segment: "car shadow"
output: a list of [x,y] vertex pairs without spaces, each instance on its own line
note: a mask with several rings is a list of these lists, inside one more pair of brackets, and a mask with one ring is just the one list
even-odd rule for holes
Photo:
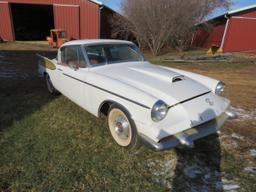
[[[171,187],[172,191],[176,192],[181,191],[187,192],[194,191],[214,191],[219,192],[223,191],[222,181],[221,174],[221,147],[219,137],[216,129],[215,131],[216,133],[195,141],[192,149],[181,145],[174,149],[176,154],[176,162],[171,170],[165,172],[174,173],[172,177],[169,182]],[[207,117],[216,117],[215,113],[210,107],[197,116],[199,120],[191,121],[191,126],[201,124],[198,122]],[[218,121],[212,120],[210,124],[215,127]],[[163,130],[161,130],[159,135],[169,135]],[[170,158],[174,158],[173,156]]]
[[3,131],[14,123],[28,116],[36,111],[44,105],[54,99],[47,91],[45,83],[43,78],[39,78],[37,71],[37,67],[38,59],[36,53],[52,57],[56,56],[56,52],[48,51],[38,51],[0,51],[0,131]]
[[220,168],[221,160],[221,152],[220,141],[218,135],[214,133],[214,135],[209,136],[195,142],[195,147],[192,149],[176,149],[177,159],[177,163],[175,171],[175,175],[172,184],[173,191],[214,191],[219,192],[223,191],[222,181],[221,174],[221,166]]
[[[194,148],[190,149],[186,148],[179,148],[175,149],[177,157],[177,163],[175,171],[175,174],[172,185],[174,191],[214,191],[218,192],[223,191],[221,173],[221,147],[219,138],[216,128],[216,133],[203,138],[198,140],[194,142]],[[217,117],[216,113],[210,107],[203,112],[199,116],[201,120],[207,117]],[[211,125],[217,126],[217,121],[212,119]],[[191,121],[191,126],[199,124],[199,122],[195,121]]]

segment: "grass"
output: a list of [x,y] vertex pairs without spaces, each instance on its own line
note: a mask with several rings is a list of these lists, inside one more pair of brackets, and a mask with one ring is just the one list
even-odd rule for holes
[[[6,106],[7,115],[1,114],[1,124],[3,131],[1,135],[0,146],[1,146],[0,153],[1,157],[0,162],[1,167],[0,180],[0,185],[1,189],[6,189],[10,188],[14,191],[26,191],[30,190],[43,191],[47,191],[50,189],[70,191],[83,189],[87,191],[101,191],[109,189],[117,189],[121,191],[138,190],[142,188],[156,190],[160,188],[151,184],[150,180],[150,175],[147,171],[146,164],[137,162],[142,162],[143,156],[134,154],[130,151],[123,150],[116,146],[109,135],[104,121],[98,120],[65,98],[66,97],[53,98],[44,91],[42,82],[37,82],[41,87],[36,90],[32,88],[30,92],[19,90],[19,94],[1,98],[1,106]],[[6,92],[12,91],[15,87],[9,86],[5,81],[5,88]],[[16,104],[14,97],[20,97]],[[150,154],[148,150],[145,150],[144,154]],[[12,120],[12,125],[5,127]],[[3,120],[8,119],[8,115],[10,119],[5,122]],[[39,100],[41,103],[37,105]]]
[[[223,129],[224,134],[238,133],[249,139],[245,141],[236,141],[241,146],[237,149],[227,147],[226,142],[236,142],[230,139],[224,142],[213,136],[198,142],[196,148],[191,150],[180,149],[157,153],[143,147],[137,150],[130,151],[118,147],[113,141],[109,133],[104,119],[98,119],[74,104],[63,96],[55,97],[50,96],[47,92],[44,81],[36,76],[35,58],[34,53],[39,51],[51,54],[53,52],[42,45],[37,45],[31,48],[32,45],[12,43],[6,46],[0,45],[0,49],[6,56],[3,61],[12,63],[13,65],[3,65],[11,70],[14,65],[21,72],[29,73],[30,77],[26,79],[11,79],[1,78],[0,87],[0,191],[168,191],[171,187],[175,191],[190,191],[194,188],[201,192],[204,188],[210,191],[217,191],[214,185],[224,179],[233,180],[241,185],[241,191],[254,191],[256,180],[255,176],[244,172],[243,169],[248,166],[255,166],[255,160],[247,154],[249,149],[256,147],[254,140],[255,134],[255,121],[229,122]],[[227,90],[226,95],[230,97],[235,106],[239,106],[252,111],[255,107],[255,88],[256,84],[254,80],[255,65],[251,64],[241,66],[228,64],[182,64],[161,62],[159,58],[155,58],[160,64],[195,71],[200,73],[227,80]],[[195,165],[202,167],[203,174],[198,178],[192,179],[186,175],[184,170]],[[204,182],[202,178],[208,174],[213,175],[217,172],[222,175],[217,177],[211,175],[210,182]],[[250,89],[244,88],[246,81]]]

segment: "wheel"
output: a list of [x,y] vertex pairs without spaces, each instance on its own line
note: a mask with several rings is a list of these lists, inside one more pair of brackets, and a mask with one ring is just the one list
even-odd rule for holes
[[135,148],[139,147],[139,142],[136,128],[135,124],[131,118],[129,114],[125,109],[118,105],[115,104],[110,107],[108,114],[108,126],[111,134],[116,143],[120,146],[126,148]]
[[52,83],[49,75],[47,73],[45,76],[47,88],[50,94],[54,95],[58,95],[59,93],[54,87]]

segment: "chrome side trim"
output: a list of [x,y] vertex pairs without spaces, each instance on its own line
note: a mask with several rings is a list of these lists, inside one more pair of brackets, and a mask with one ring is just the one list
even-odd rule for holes
[[88,85],[98,89],[100,90],[108,93],[118,97],[120,98],[128,101],[135,104],[147,109],[151,109],[151,108],[142,104],[132,100],[125,97],[112,92],[102,88],[94,85],[90,83],[86,82],[71,76],[65,73],[62,74],[70,78],[71,78],[80,82]]
[[195,96],[191,98],[185,100],[177,103],[168,107],[169,109],[174,107],[180,104],[181,104],[185,103],[189,101],[197,98],[208,94],[212,92],[210,91],[207,92],[196,96]]

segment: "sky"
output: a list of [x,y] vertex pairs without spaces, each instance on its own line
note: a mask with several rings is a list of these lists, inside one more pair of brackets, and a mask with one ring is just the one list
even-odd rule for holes
[[[256,0],[232,0],[232,5],[229,10],[239,9],[240,8],[254,4],[256,4]],[[98,0],[100,1],[104,4],[117,11],[120,11],[121,1],[123,0]],[[222,14],[226,12],[227,10],[222,9],[218,9],[213,12],[215,13],[212,13],[209,17],[209,18],[217,16]]]
[[101,2],[114,10],[119,11],[120,11],[121,1],[123,0],[98,0]]
[[[255,4],[256,4],[256,0],[232,0],[232,4],[230,8],[228,9],[230,10],[234,10],[248,6]],[[218,9],[214,11],[208,18],[215,17],[225,13],[226,12],[228,11],[224,9]]]

